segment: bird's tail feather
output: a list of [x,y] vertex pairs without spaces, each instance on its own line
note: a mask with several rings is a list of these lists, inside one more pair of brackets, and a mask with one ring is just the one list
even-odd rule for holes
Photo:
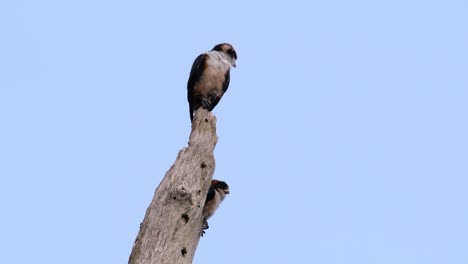
[[193,122],[193,114],[194,110],[192,105],[190,103],[189,107],[189,111],[190,117],[191,122]]

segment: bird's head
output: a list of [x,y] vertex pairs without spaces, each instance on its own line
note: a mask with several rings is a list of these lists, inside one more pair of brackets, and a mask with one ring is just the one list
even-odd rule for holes
[[229,194],[229,187],[226,182],[217,180],[212,180],[211,182],[211,186],[219,193],[222,199],[228,194]]
[[234,48],[231,44],[226,43],[223,43],[216,45],[212,50],[224,53],[228,58],[230,62],[233,67],[236,67],[237,54]]

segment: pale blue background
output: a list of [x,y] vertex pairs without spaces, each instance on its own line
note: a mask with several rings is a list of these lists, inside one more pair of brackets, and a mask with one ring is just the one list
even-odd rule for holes
[[156,1],[1,1],[0,6],[0,198],[1,207],[0,242],[2,263],[80,264],[85,263],[126,263],[135,237],[156,186],[187,142],[190,128],[185,84],[195,56],[221,42],[231,42],[239,54],[238,67],[232,71],[230,89],[214,112],[218,119],[215,178],[226,180],[230,184],[231,194],[211,221],[207,235],[201,240],[194,263],[277,263],[468,263],[468,3],[463,1],[288,1],[283,3],[252,1],[173,2],[161,4]]

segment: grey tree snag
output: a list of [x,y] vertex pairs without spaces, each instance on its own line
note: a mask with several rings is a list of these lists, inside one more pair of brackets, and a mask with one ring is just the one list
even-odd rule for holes
[[217,141],[215,116],[201,108],[195,112],[189,141],[189,146],[180,151],[175,162],[167,172],[159,185],[149,206],[132,249],[128,264],[184,264],[192,262],[203,226],[202,210],[215,168],[215,162],[213,152]]

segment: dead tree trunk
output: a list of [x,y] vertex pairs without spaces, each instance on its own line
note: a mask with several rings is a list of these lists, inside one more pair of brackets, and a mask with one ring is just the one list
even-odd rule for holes
[[187,264],[192,262],[203,226],[202,210],[215,168],[215,162],[213,152],[217,142],[216,127],[216,118],[205,109],[200,108],[195,114],[189,141],[189,146],[180,151],[175,162],[167,172],[159,185],[149,206],[132,249],[128,264]]

